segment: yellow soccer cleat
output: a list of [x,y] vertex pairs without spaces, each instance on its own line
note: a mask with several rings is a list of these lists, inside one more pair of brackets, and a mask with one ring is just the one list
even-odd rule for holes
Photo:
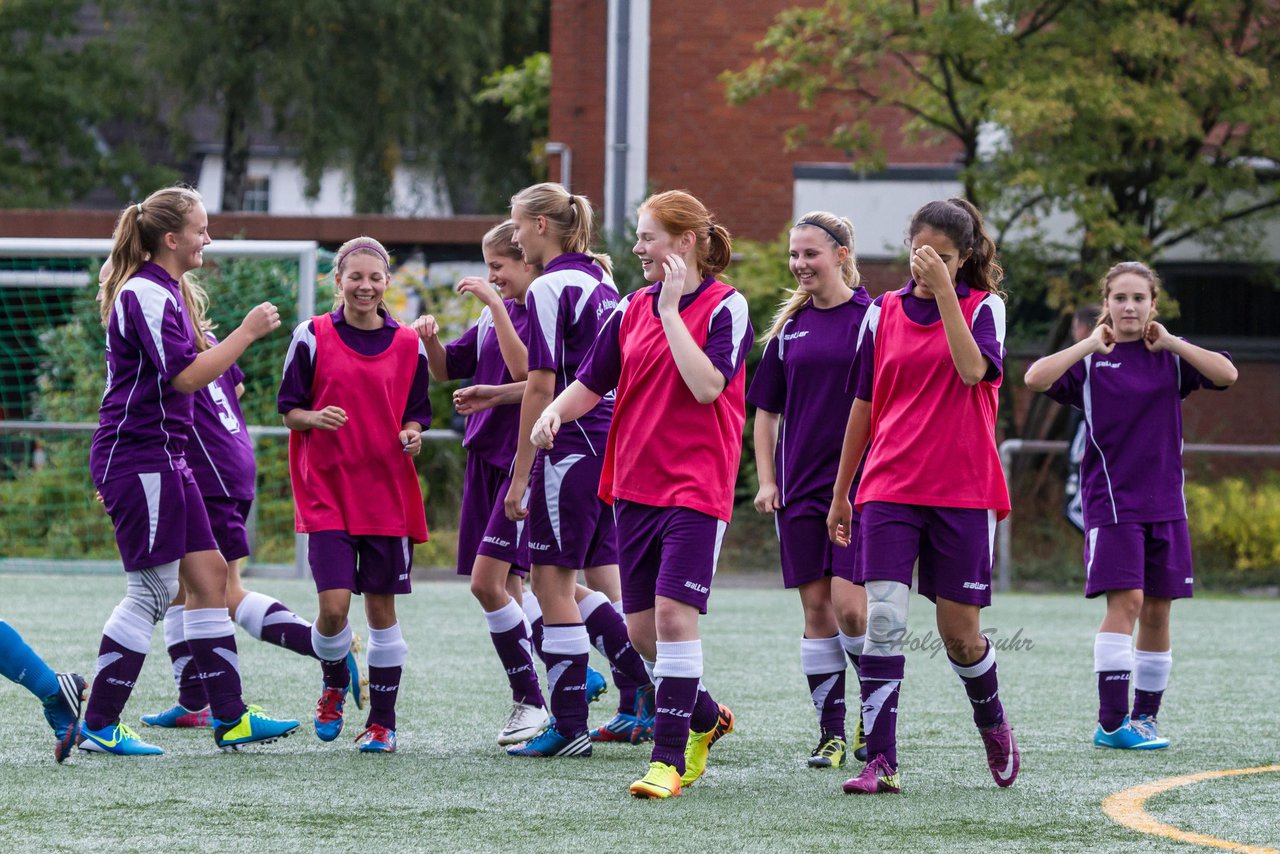
[[701,776],[705,770],[710,749],[720,738],[734,731],[734,715],[727,706],[719,703],[719,714],[716,724],[711,730],[699,733],[691,731],[686,745],[685,756],[686,772],[680,777],[682,786],[688,787]]
[[632,783],[629,789],[631,795],[636,798],[647,799],[676,797],[680,795],[682,787],[680,774],[674,766],[661,762],[655,761],[650,763],[649,770],[643,778]]

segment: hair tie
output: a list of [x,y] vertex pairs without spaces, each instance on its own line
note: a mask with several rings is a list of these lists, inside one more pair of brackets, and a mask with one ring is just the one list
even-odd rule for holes
[[136,208],[136,212],[139,217],[143,215],[143,207],[142,203],[136,203],[135,208]]
[[389,266],[389,257],[376,246],[369,244],[360,244],[349,249],[336,258],[334,264],[335,268],[340,266],[347,257],[357,251],[366,250],[372,252],[381,259]]
[[819,228],[830,236],[839,246],[847,248],[850,246],[845,241],[829,228],[818,222],[806,219],[797,223],[796,227],[808,225]]

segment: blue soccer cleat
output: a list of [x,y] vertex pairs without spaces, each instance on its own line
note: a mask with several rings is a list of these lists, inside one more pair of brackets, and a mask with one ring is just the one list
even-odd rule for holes
[[319,700],[314,718],[314,726],[317,737],[322,741],[331,742],[339,736],[343,728],[343,715],[345,692],[341,689],[325,687]]
[[653,741],[656,718],[656,691],[653,685],[645,685],[637,689],[635,706],[633,712],[635,722],[629,739],[632,744]]
[[269,743],[288,736],[301,725],[295,720],[278,720],[267,716],[256,707],[249,707],[237,720],[223,721],[215,718],[213,722],[215,744],[224,751],[233,751],[244,745]]
[[588,704],[594,703],[608,691],[608,683],[604,676],[598,671],[588,665],[587,669],[586,686],[586,695]]
[[373,753],[392,753],[396,751],[396,731],[377,724],[371,724],[357,738],[359,751]]
[[567,757],[590,756],[592,752],[592,746],[589,734],[585,732],[573,738],[568,738],[562,735],[552,726],[548,726],[542,733],[527,741],[508,748],[508,754],[514,756],[545,758],[563,756]]
[[1153,727],[1149,725],[1148,720],[1131,720],[1127,715],[1120,726],[1109,732],[1103,729],[1102,725],[1098,724],[1093,737],[1093,742],[1096,747],[1132,750],[1149,750],[1169,747],[1169,740],[1158,735]]
[[77,673],[58,673],[56,676],[59,688],[58,692],[45,699],[43,703],[45,717],[53,731],[56,739],[54,757],[59,764],[69,756],[79,734],[79,725],[85,692],[87,687],[85,679]]
[[631,735],[636,725],[636,719],[634,715],[619,712],[609,721],[590,732],[589,737],[593,743],[608,742],[614,742],[631,743]]
[[208,706],[197,710],[190,710],[179,704],[174,706],[162,712],[152,714],[142,715],[140,719],[144,725],[152,727],[167,728],[203,728],[211,726],[212,718]]
[[89,752],[98,752],[121,756],[163,755],[163,750],[157,746],[144,742],[126,725],[122,723],[94,730],[83,724],[80,727],[80,749]]
[[350,679],[347,689],[352,696],[357,709],[360,710],[364,708],[361,677],[360,671],[354,649],[347,653],[346,661]]

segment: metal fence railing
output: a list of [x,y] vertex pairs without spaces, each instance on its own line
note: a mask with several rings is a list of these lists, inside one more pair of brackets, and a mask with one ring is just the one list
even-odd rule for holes
[[[0,554],[0,571],[18,572],[71,573],[116,572],[121,570],[120,560],[100,557],[60,557],[32,556],[16,557]],[[87,438],[99,425],[89,422],[62,422],[11,420],[0,420],[0,436],[28,436],[32,437],[79,436]],[[250,561],[253,575],[303,578],[309,575],[306,534],[294,534],[293,563]],[[282,426],[249,426],[249,433],[256,447],[261,440],[268,438],[278,441],[286,438],[291,431]],[[423,433],[423,442],[461,442],[461,434],[449,429],[429,429]],[[259,535],[257,513],[259,503],[255,501],[247,526],[251,553],[256,554]],[[83,488],[86,496],[93,495],[88,473],[88,460],[86,454],[83,467]],[[76,511],[52,506],[25,508],[26,512],[49,513]],[[0,507],[0,517],[16,512],[14,508]],[[19,467],[17,478],[25,476]],[[86,511],[93,506],[85,503]]]
[[[1010,481],[1013,458],[1018,454],[1031,453],[1055,455],[1065,453],[1070,443],[1064,441],[1008,439],[999,445],[999,454],[1006,482]],[[1016,514],[1016,509],[997,525],[997,539],[996,570],[994,582],[995,590],[1009,590],[1012,584],[1012,523]],[[1190,444],[1183,447],[1184,454],[1204,454],[1230,456],[1280,456],[1280,445]]]

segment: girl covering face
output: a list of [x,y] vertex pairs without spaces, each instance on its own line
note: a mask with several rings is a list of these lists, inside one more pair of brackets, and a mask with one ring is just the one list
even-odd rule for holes
[[[850,542],[853,508],[860,509],[858,581],[864,582],[868,601],[868,631],[860,671],[868,761],[861,774],[843,784],[846,793],[897,793],[901,786],[896,749],[896,718],[905,662],[902,650],[911,580],[918,562],[918,591],[935,603],[938,629],[973,707],[974,720],[986,749],[988,767],[998,787],[1011,786],[1019,772],[1020,756],[999,698],[994,649],[979,628],[980,609],[990,603],[993,534],[997,520],[1009,512],[1009,501],[995,443],[995,424],[1004,353],[1004,304],[997,291],[1002,273],[980,214],[966,201],[955,199],[928,203],[914,214],[909,228],[911,280],[902,289],[880,296],[866,313],[850,382],[854,395],[828,520],[829,536],[841,546]],[[852,505],[847,496],[865,447],[865,468]]]
[[[1078,486],[1085,531],[1086,597],[1106,596],[1106,611],[1093,646],[1100,714],[1092,743],[1101,747],[1145,750],[1167,747],[1170,741],[1159,733],[1156,720],[1171,668],[1170,616],[1172,600],[1193,595],[1193,572],[1183,489],[1181,400],[1198,388],[1221,390],[1233,384],[1238,375],[1227,354],[1209,351],[1173,336],[1156,320],[1160,280],[1150,268],[1136,261],[1114,265],[1102,281],[1102,313],[1091,335],[1033,364],[1026,374],[1027,387],[1084,412],[1085,441]],[[1128,691],[1132,680],[1135,689],[1132,708]],[[1136,652],[1132,635],[1137,622]]]

